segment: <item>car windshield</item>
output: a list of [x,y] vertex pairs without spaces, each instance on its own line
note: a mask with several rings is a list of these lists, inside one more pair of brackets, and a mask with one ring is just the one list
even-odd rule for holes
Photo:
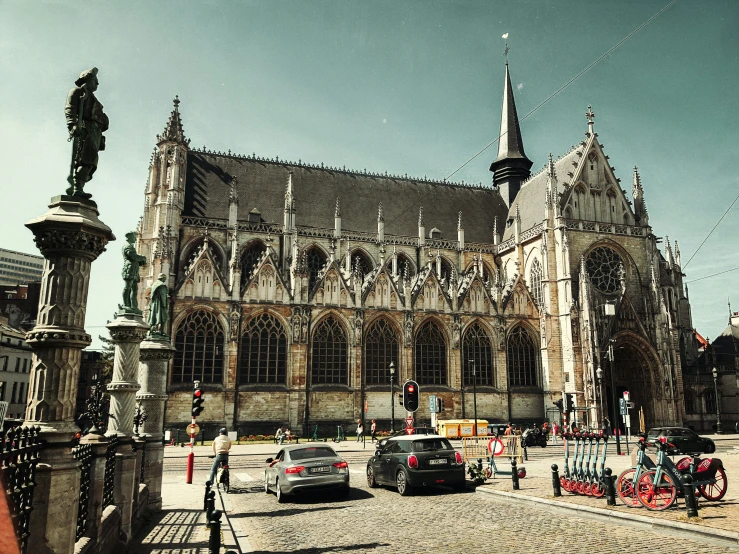
[[648,434],[649,439],[650,438],[654,438],[658,437],[662,433],[663,429],[659,428],[657,429],[651,429]]
[[413,442],[413,452],[426,452],[442,450],[452,450],[453,448],[447,439],[443,438],[435,438],[431,439],[426,439]]
[[331,448],[325,447],[310,447],[306,448],[293,450],[289,453],[291,460],[297,461],[315,458],[336,457],[336,453]]

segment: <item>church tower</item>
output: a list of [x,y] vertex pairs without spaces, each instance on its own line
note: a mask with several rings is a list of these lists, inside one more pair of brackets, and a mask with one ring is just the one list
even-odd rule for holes
[[523,144],[511,82],[508,64],[506,59],[506,68],[499,141],[498,156],[489,168],[494,173],[493,184],[497,187],[506,204],[510,208],[522,184],[530,175],[530,169],[533,162],[526,157]]

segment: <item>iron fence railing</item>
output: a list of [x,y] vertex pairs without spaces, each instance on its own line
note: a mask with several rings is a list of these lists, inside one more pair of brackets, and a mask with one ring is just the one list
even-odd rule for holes
[[5,495],[9,502],[10,513],[16,535],[21,548],[21,552],[25,554],[30,534],[29,530],[30,516],[33,506],[33,495],[35,486],[36,466],[39,459],[39,452],[42,447],[42,442],[40,438],[40,427],[17,427],[0,434],[0,475]]
[[75,459],[81,463],[81,472],[77,521],[76,534],[76,541],[83,537],[88,525],[88,510],[91,485],[92,449],[91,445],[87,444],[80,444],[72,448],[72,453]]
[[106,456],[104,477],[103,500],[103,509],[112,504],[114,500],[115,466],[116,460],[115,455],[117,450],[119,441],[117,435],[109,436],[109,442],[106,451]]
[[145,472],[146,452],[146,443],[143,443],[141,447],[142,452],[141,456],[140,479],[139,483],[144,483]]

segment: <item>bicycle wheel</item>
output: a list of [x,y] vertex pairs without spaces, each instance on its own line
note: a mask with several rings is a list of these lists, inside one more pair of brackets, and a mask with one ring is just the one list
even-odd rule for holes
[[634,493],[634,484],[633,486],[634,475],[636,470],[633,467],[622,472],[619,476],[616,483],[616,491],[618,496],[625,505],[631,507],[638,507],[640,504]]
[[708,500],[716,501],[722,499],[727,492],[728,484],[727,478],[723,468],[719,467],[717,469],[714,482],[699,486],[698,488],[701,494]]
[[653,511],[661,511],[670,507],[674,504],[677,494],[677,488],[671,476],[666,473],[661,473],[659,482],[655,483],[656,470],[650,470],[642,475],[638,481],[636,494],[639,501],[646,508]]
[[225,469],[224,472],[223,477],[223,481],[224,489],[225,493],[229,493],[230,487],[230,477],[228,469]]

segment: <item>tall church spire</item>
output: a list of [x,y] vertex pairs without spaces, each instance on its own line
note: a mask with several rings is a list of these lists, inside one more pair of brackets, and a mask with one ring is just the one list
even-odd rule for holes
[[189,143],[189,140],[185,139],[184,132],[180,116],[179,109],[180,100],[177,95],[176,95],[173,101],[174,107],[168,120],[163,133],[157,137],[159,143],[166,140]]
[[533,163],[525,155],[518,117],[514,99],[508,63],[506,58],[504,89],[498,152],[498,156],[489,168],[494,174],[493,183],[498,187],[505,202],[510,207],[521,185],[530,175],[530,169]]

